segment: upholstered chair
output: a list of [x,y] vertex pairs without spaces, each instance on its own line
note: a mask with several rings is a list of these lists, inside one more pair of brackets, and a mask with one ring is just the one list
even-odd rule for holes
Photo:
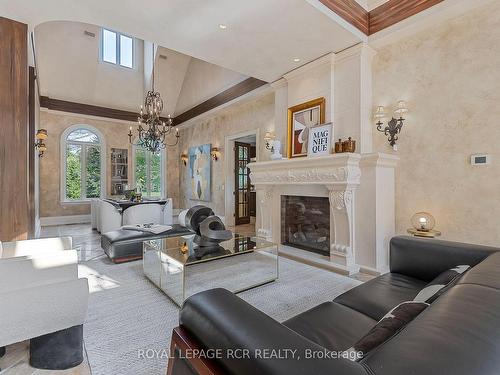
[[83,361],[83,325],[87,312],[89,291],[87,279],[78,279],[78,259],[76,250],[68,250],[71,246],[71,238],[67,237],[11,242],[2,244],[3,251],[0,260],[0,299],[2,303],[0,323],[0,348],[22,341],[30,340],[30,365],[36,368],[54,370],[62,370],[76,366]]
[[127,225],[148,224],[150,223],[155,224],[162,224],[164,219],[163,218],[163,207],[158,204],[142,204],[134,206],[128,208],[123,211],[123,225]]
[[100,199],[99,206],[99,215],[100,221],[99,219],[100,232],[105,233],[113,231],[121,228],[122,224],[122,215],[120,211],[115,206],[110,203]]
[[99,206],[99,199],[97,198],[92,198],[91,201],[91,228],[94,229],[98,229],[98,224],[97,226],[98,221],[99,211],[98,212]]

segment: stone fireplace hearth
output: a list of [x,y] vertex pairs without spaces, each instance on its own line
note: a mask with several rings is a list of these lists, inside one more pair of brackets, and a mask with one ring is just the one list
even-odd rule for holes
[[[288,233],[283,233],[281,204],[284,197],[305,197],[326,198],[328,202],[329,222],[328,250],[323,251],[324,258],[330,261],[333,267],[344,273],[353,274],[361,269],[366,272],[377,273],[385,272],[388,268],[388,241],[395,233],[394,200],[394,170],[397,160],[397,156],[382,154],[360,154],[345,153],[316,157],[309,157],[252,163],[248,165],[251,171],[251,180],[257,191],[257,234],[276,243],[283,243]],[[303,231],[298,230],[295,238],[308,238]],[[303,250],[304,257],[316,255]],[[309,232],[310,237],[320,236],[316,233]],[[296,243],[286,243],[295,247],[301,247]]]

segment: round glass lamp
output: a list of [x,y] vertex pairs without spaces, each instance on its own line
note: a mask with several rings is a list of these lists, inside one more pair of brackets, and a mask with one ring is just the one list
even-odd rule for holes
[[424,212],[418,212],[412,216],[411,221],[412,226],[418,231],[427,232],[431,231],[435,226],[435,219],[430,213]]

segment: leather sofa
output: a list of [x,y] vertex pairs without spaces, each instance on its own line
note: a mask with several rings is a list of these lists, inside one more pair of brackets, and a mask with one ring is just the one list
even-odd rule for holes
[[[332,301],[327,301],[281,324],[224,289],[214,289],[197,294],[187,299],[180,312],[180,326],[174,329],[171,346],[172,358],[169,362],[169,374],[281,374],[294,375],[317,374],[356,375],[440,375],[444,373],[458,375],[498,375],[500,371],[500,261],[500,249],[476,245],[402,236],[390,240],[390,271],[346,292]],[[412,300],[425,285],[446,270],[465,264],[472,267],[450,288],[401,330],[356,362],[345,358],[333,358],[319,355],[310,359],[311,353],[330,353],[349,349],[372,328],[384,315],[401,302]],[[276,358],[262,356],[263,350],[284,349],[296,350],[301,359],[296,357]],[[217,350],[227,353],[235,349],[244,350],[247,356],[232,357],[225,354],[216,356]],[[196,352],[195,349],[210,349],[213,351]]]

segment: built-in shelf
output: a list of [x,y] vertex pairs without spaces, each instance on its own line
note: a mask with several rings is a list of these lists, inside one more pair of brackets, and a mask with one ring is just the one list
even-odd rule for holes
[[128,150],[124,149],[112,148],[111,151],[111,195],[123,195],[124,193],[125,187],[128,183]]

